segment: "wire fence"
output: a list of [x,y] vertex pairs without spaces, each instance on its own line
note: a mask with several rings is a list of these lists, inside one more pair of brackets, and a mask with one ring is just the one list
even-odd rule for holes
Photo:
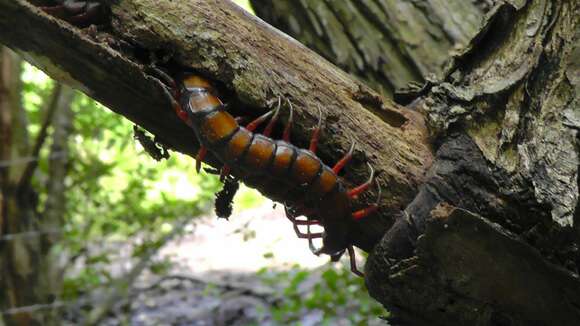
[[61,159],[65,159],[68,155],[68,151],[59,151],[52,153],[46,157],[32,156],[28,156],[20,157],[9,160],[0,160],[0,168],[7,168],[13,166],[26,164],[44,159],[53,160]]
[[15,233],[11,233],[0,236],[0,242],[4,242],[13,241],[20,239],[31,239],[46,235],[62,234],[64,231],[60,229],[47,229],[45,230],[40,230],[30,231]]
[[[173,231],[156,240],[160,245],[149,248],[139,259],[135,261],[132,268],[126,273],[118,278],[107,287],[103,287],[104,291],[103,295],[84,296],[70,301],[57,300],[50,303],[41,303],[24,306],[14,307],[0,311],[0,316],[6,316],[22,314],[49,313],[57,309],[79,309],[86,306],[103,305],[111,304],[111,295],[123,302],[139,293],[152,289],[154,287],[140,288],[132,288],[134,281],[151,261],[151,258],[166,244],[177,236],[183,233],[186,225],[190,223],[190,216],[177,221],[174,225]],[[0,242],[13,241],[17,239],[34,239],[40,236],[51,234],[61,234],[65,232],[63,229],[52,229],[38,230],[7,234],[0,236]],[[126,282],[130,289],[126,295],[116,295],[119,289],[125,286],[114,282]],[[104,239],[96,239],[94,241],[102,244]],[[131,241],[127,240],[125,241],[113,241],[111,242],[125,243]]]

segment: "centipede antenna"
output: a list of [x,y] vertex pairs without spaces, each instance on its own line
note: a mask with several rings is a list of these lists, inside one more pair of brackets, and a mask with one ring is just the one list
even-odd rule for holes
[[293,122],[293,107],[291,101],[288,99],[286,99],[289,106],[289,116],[286,127],[285,128],[283,134],[283,140],[286,142],[290,143],[290,139],[291,129]]
[[278,97],[278,104],[274,112],[274,114],[270,120],[268,124],[264,130],[263,133],[264,136],[269,137],[271,133],[276,122],[277,122],[281,106],[281,99],[282,98]]
[[355,143],[354,139],[353,139],[350,147],[348,152],[336,163],[332,170],[336,174],[338,174],[350,160],[351,159],[354,152],[355,144]]

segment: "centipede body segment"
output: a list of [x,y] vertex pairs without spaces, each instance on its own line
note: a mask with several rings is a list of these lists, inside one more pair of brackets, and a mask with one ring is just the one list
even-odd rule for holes
[[[285,205],[286,213],[299,237],[308,239],[311,249],[317,254],[324,253],[336,258],[348,250],[353,272],[361,276],[354,261],[354,253],[348,230],[352,222],[369,215],[377,210],[378,203],[352,213],[352,200],[368,188],[374,182],[374,172],[371,167],[371,177],[367,182],[349,191],[337,174],[348,162],[352,156],[354,145],[334,167],[326,166],[316,154],[322,123],[321,112],[318,124],[313,131],[309,149],[301,149],[290,143],[290,135],[293,110],[291,102],[287,101],[290,112],[290,118],[280,140],[270,138],[273,128],[279,117],[281,102],[279,98],[277,107],[252,121],[245,126],[241,126],[236,118],[226,111],[211,84],[205,79],[194,74],[186,74],[177,81],[178,88],[175,109],[177,114],[194,132],[201,145],[197,158],[197,171],[209,151],[222,162],[221,179],[231,176],[258,190],[266,196]],[[321,225],[324,229],[323,233],[310,233],[310,225]],[[316,238],[322,238],[323,246],[315,250],[312,240]],[[269,121],[261,135],[255,132],[258,126]],[[298,225],[306,225],[308,231],[304,233],[299,230]],[[306,216],[306,220],[298,219],[299,216]]]

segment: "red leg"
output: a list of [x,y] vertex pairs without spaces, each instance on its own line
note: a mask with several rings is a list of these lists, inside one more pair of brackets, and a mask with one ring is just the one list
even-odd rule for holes
[[256,128],[273,114],[275,110],[271,110],[257,118],[248,124],[246,127],[247,130],[253,132]]
[[358,270],[356,263],[355,251],[354,250],[352,246],[348,246],[347,249],[349,255],[350,265],[351,271],[356,275],[362,277],[364,277],[364,274]]
[[314,128],[311,139],[309,149],[311,152],[316,153],[317,148],[320,135],[321,126],[322,122],[322,112],[319,106],[318,107],[319,113],[319,117],[317,126]]
[[197,173],[199,173],[201,169],[201,164],[205,157],[207,153],[207,149],[206,147],[202,145],[199,150],[196,156],[196,169]]
[[282,99],[278,98],[278,104],[273,116],[272,117],[267,125],[264,130],[263,133],[264,136],[268,137],[270,136],[274,126],[278,119],[281,105],[281,100]]
[[[287,218],[292,222],[294,230],[298,238],[307,239],[321,238],[322,237],[322,233],[310,233],[309,230],[309,226],[317,223],[313,223],[316,221],[309,221],[297,220],[295,216],[291,214],[287,207],[286,206],[284,207]],[[306,225],[308,226],[307,233],[303,233],[299,230],[298,225]],[[301,224],[301,223],[305,223],[306,224]]]
[[377,199],[375,203],[366,208],[357,211],[353,213],[352,214],[352,218],[356,220],[359,220],[377,211],[379,207],[379,203],[381,198],[382,190],[377,181],[376,183],[378,190]]
[[[309,239],[322,238],[323,234],[322,232],[313,233],[307,232],[308,233],[303,233],[299,230],[297,225],[294,225],[294,229],[299,239]],[[308,227],[308,232],[309,230],[309,225]]]
[[353,142],[349,150],[343,157],[342,159],[337,162],[333,168],[333,172],[336,174],[338,174],[342,169],[350,160],[352,157],[354,150],[355,143]]
[[374,179],[374,170],[371,165],[367,163],[371,172],[368,181],[350,190],[349,189],[348,195],[350,198],[354,198],[358,196],[360,194],[368,189],[372,183]]
[[291,101],[287,99],[287,100],[289,107],[290,113],[289,111],[289,116],[288,121],[283,133],[283,137],[282,138],[284,142],[290,143],[290,139],[291,129],[293,122],[293,109]]
[[173,106],[176,113],[179,118],[187,124],[189,125],[189,117],[186,111],[184,111],[177,101],[173,100]]

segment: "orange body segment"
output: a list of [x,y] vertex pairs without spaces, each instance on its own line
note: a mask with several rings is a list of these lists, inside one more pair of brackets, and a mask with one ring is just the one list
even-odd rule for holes
[[201,126],[201,130],[204,136],[205,140],[211,144],[215,143],[229,136],[238,129],[238,125],[234,118],[229,114],[223,111],[218,111],[211,113],[205,118],[205,122]]
[[217,97],[213,96],[208,96],[205,94],[199,94],[201,95],[191,96],[190,99],[190,106],[193,108],[199,108],[199,110],[201,110],[220,106],[222,104],[221,102]]
[[255,136],[244,158],[245,163],[247,164],[247,168],[250,172],[255,173],[267,167],[271,159],[275,149],[275,146],[273,142],[264,137],[259,137]]
[[191,74],[186,76],[183,80],[183,85],[187,88],[201,88],[210,90],[213,89],[213,88],[209,81],[201,76]]
[[278,144],[276,150],[274,159],[271,166],[271,170],[274,175],[279,176],[286,176],[294,155],[294,150],[290,147],[282,144]]
[[245,152],[246,148],[249,146],[252,139],[252,134],[246,130],[242,128],[240,128],[228,143],[227,148],[223,151],[222,155],[227,162],[233,162],[239,159],[241,155]]
[[296,158],[296,159],[292,168],[292,177],[296,181],[298,185],[302,185],[307,184],[316,177],[321,167],[321,163],[320,160],[313,156],[301,151]]
[[311,194],[318,197],[321,197],[326,194],[333,190],[336,185],[338,181],[337,177],[330,169],[324,168],[323,169],[319,177],[312,183],[310,191]]

